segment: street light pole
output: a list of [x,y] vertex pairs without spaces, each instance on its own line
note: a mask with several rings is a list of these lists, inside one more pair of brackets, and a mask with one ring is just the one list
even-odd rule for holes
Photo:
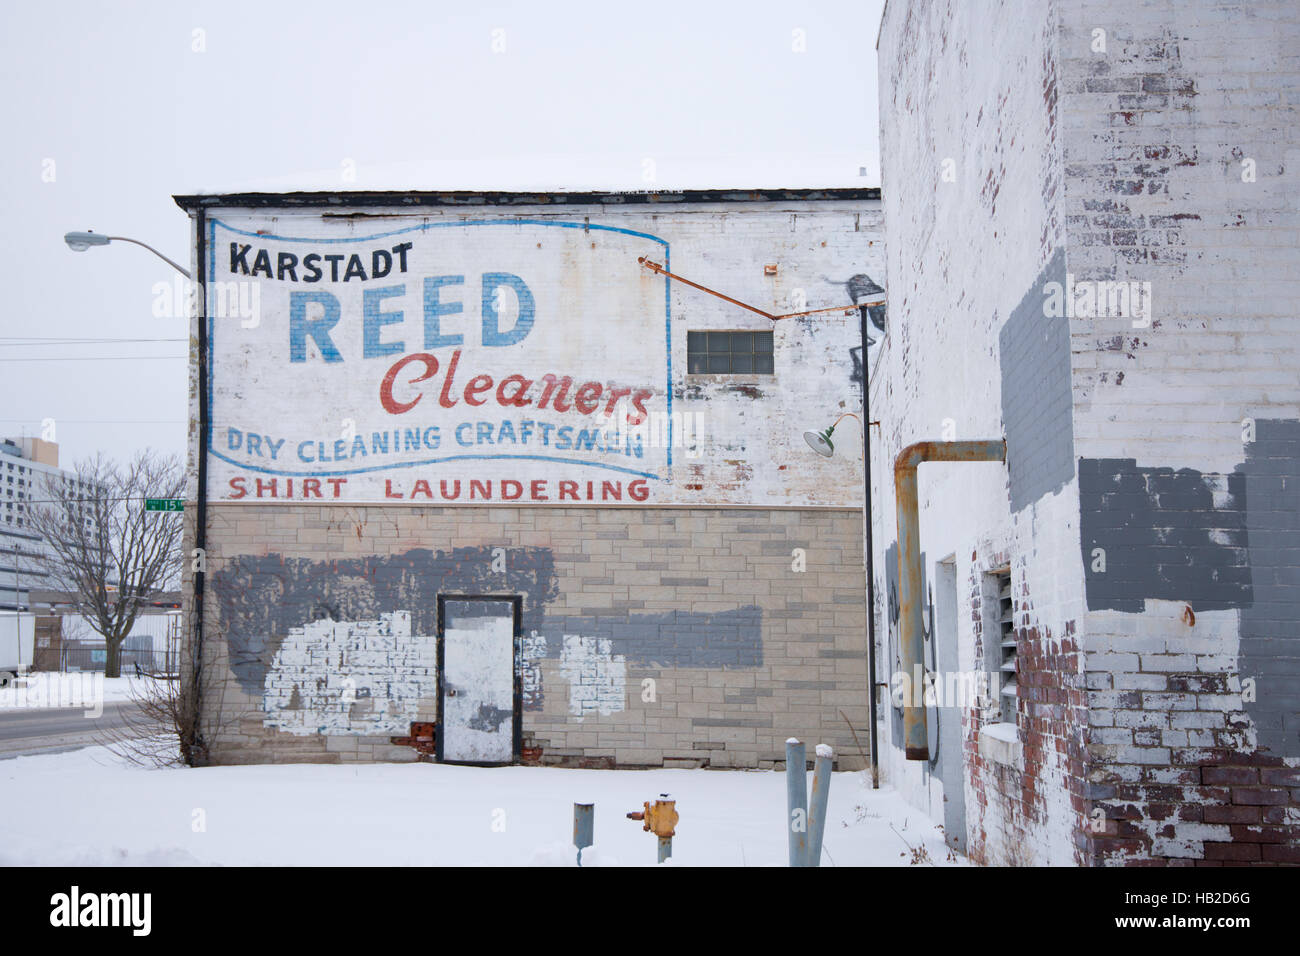
[[188,279],[192,278],[190,272],[151,246],[143,242],[127,237],[98,234],[91,231],[84,232],[70,232],[64,235],[65,241],[72,251],[84,251],[92,246],[106,245],[113,241],[122,241],[132,243],[142,247],[151,252]]
[[[863,413],[860,419],[862,434],[862,452],[864,467],[864,568],[867,580],[867,685],[870,728],[870,742],[873,789],[878,789],[879,783],[875,638],[872,507],[871,503],[872,487],[869,435],[870,424],[869,407],[868,346],[871,340],[867,329],[869,305],[859,305],[862,358]],[[804,432],[804,439],[812,450],[823,457],[832,457],[834,453],[833,432],[845,417],[859,418],[855,413],[847,412],[838,417],[824,432]]]
[[867,681],[870,725],[869,729],[872,769],[872,789],[879,789],[879,776],[877,734],[876,644],[875,625],[873,524],[872,519],[872,485],[871,452],[869,439],[870,419],[869,409],[870,405],[868,365],[868,331],[869,307],[862,304],[859,308],[860,324],[860,343],[862,360],[863,414],[861,422],[864,465],[864,567],[866,571],[868,604]]

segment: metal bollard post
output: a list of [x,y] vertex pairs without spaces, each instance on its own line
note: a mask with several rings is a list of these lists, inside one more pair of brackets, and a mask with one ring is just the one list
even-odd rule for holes
[[594,804],[587,804],[573,803],[573,842],[577,850],[577,865],[581,868],[582,851],[593,844],[594,824]]
[[809,810],[807,856],[804,866],[819,867],[826,819],[833,758],[833,750],[829,745],[819,744],[816,749],[811,805]]
[[806,865],[807,828],[808,823],[806,779],[806,760],[804,744],[794,738],[789,738],[786,743],[787,817],[786,824],[788,832],[789,867],[801,867]]

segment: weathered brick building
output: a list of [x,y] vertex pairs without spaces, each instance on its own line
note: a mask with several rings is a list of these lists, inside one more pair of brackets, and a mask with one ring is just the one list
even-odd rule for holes
[[189,576],[190,649],[202,659],[201,733],[212,762],[410,760],[425,752],[449,762],[771,767],[791,734],[835,744],[843,768],[863,765],[850,726],[867,739],[861,444],[850,426],[837,433],[844,451],[832,460],[811,455],[801,434],[861,405],[862,373],[857,310],[774,321],[653,272],[643,258],[774,315],[850,305],[884,268],[877,189],[626,194],[356,193],[177,197],[194,221],[195,278],[207,287],[206,321],[194,324],[191,482],[188,550],[200,549],[204,577]]
[[882,423],[874,473],[877,586],[888,636],[880,680],[899,668],[895,496],[889,462],[917,439],[1006,439],[1006,462],[920,465],[920,544],[927,581],[925,666],[941,676],[987,674],[992,701],[939,701],[929,708],[929,760],[904,760],[899,708],[888,708],[882,757],[887,777],[940,821],[973,858],[991,863],[1298,863],[1300,811],[1300,358],[1296,164],[1300,159],[1300,8],[1289,2],[1118,2],[1114,0],[990,0],[985,3],[888,1],[879,38],[889,328],[871,375],[872,412]]

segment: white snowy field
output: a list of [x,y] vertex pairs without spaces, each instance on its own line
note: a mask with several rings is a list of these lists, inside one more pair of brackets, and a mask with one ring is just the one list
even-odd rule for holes
[[[572,840],[572,803],[595,802],[595,845],[584,853],[584,865],[654,865],[657,839],[624,815],[664,792],[673,794],[679,814],[672,864],[701,866],[785,866],[785,773],[693,770],[607,771],[527,767],[477,768],[433,764],[309,765],[149,769],[128,764],[103,747],[0,761],[0,865],[576,865]],[[889,789],[870,791],[861,772],[833,775],[822,866],[965,865],[963,858],[951,859],[939,827]]]
[[103,680],[103,698],[105,702],[125,701],[138,699],[149,692],[150,688],[157,682],[150,677],[139,678],[132,676],[124,676],[117,678],[107,678]]

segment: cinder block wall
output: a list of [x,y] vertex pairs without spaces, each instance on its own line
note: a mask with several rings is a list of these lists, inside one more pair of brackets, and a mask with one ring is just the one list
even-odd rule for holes
[[[213,505],[209,511],[205,729],[214,763],[414,760],[417,752],[388,740],[407,733],[410,722],[436,719],[436,598],[440,592],[523,595],[525,746],[541,748],[541,762],[573,765],[767,767],[782,759],[787,736],[833,744],[842,769],[864,766],[850,723],[861,737],[867,720],[861,512],[852,510],[473,508],[261,505]],[[399,614],[409,614],[409,628],[392,625]],[[803,549],[804,571],[797,570],[795,548]],[[504,557],[504,574],[492,569],[496,557]],[[337,629],[326,618],[351,623]],[[392,643],[371,646],[382,635]]]

